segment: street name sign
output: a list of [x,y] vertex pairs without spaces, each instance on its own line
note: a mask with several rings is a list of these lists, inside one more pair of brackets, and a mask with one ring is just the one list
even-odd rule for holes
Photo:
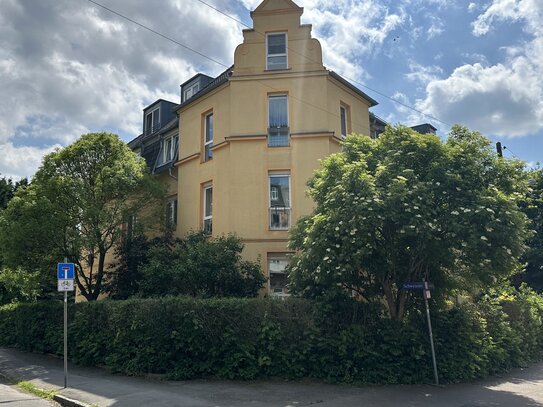
[[426,288],[426,283],[427,285],[427,289],[433,289],[434,287],[435,286],[431,283],[421,282],[406,282],[402,284],[402,288],[405,290],[421,290]]

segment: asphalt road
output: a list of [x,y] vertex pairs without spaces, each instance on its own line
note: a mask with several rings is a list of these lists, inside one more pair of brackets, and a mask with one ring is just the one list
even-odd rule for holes
[[15,386],[7,384],[1,377],[0,379],[0,405],[10,407],[48,407],[59,406],[57,403],[44,400],[36,396],[22,392]]
[[[63,389],[63,360],[43,355],[22,352],[11,349],[0,348],[0,371],[6,375],[28,381],[40,388],[57,390],[59,394],[71,399],[104,407],[324,407],[543,407],[543,361],[524,369],[516,369],[500,377],[495,377],[471,383],[451,384],[443,386],[417,385],[358,386],[333,385],[315,381],[299,381],[287,382],[279,380],[253,381],[195,380],[191,381],[167,382],[111,374],[104,370],[70,365],[68,371],[68,389]],[[34,397],[12,392],[12,400],[26,399],[24,406],[35,406],[31,402]],[[45,406],[49,404],[35,404]]]

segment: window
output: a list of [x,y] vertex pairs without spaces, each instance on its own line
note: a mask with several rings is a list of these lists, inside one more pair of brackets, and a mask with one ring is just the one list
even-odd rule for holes
[[288,99],[287,95],[274,95],[268,97],[269,122],[268,135],[268,146],[272,147],[289,146],[289,135],[288,112]]
[[269,291],[270,295],[274,297],[283,297],[288,296],[286,268],[289,262],[289,255],[286,253],[270,253],[268,256]]
[[134,238],[137,234],[138,230],[138,219],[136,214],[132,214],[128,216],[126,224],[126,238],[130,240]]
[[152,111],[146,114],[145,129],[145,134],[151,134],[157,131],[160,127],[160,110],[161,109],[157,108]]
[[287,33],[274,33],[272,34],[267,34],[266,38],[267,48],[267,67],[266,69],[270,70],[287,69],[288,65],[287,54]]
[[185,101],[189,99],[199,91],[199,83],[197,82],[195,83],[187,86],[187,87],[184,91],[184,96],[183,101]]
[[208,234],[212,234],[212,193],[213,189],[211,184],[209,184],[204,186],[203,191],[203,229],[204,233]]
[[340,110],[341,130],[341,135],[342,137],[346,137],[347,135],[347,111],[346,107],[342,106],[340,106]]
[[175,159],[175,156],[178,144],[178,136],[176,135],[174,136],[170,136],[162,140],[161,145],[161,151],[158,158],[157,166],[160,166],[170,162]]
[[212,159],[213,154],[211,149],[213,145],[213,113],[210,113],[205,116],[204,123],[204,161],[208,161]]
[[272,230],[287,230],[290,226],[290,215],[291,211],[290,202],[290,175],[286,174],[273,174],[269,176],[269,200],[270,204],[269,213],[269,228]]
[[166,207],[166,222],[167,226],[175,226],[177,223],[177,209],[178,203],[177,198],[174,198],[167,202]]

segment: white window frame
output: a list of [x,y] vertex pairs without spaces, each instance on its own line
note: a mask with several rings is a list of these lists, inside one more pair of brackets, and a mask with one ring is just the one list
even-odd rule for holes
[[[214,131],[214,112],[212,111],[204,115],[204,158],[203,162],[212,160],[213,156],[211,149],[213,145]],[[207,140],[208,132],[208,118],[212,116],[213,123],[210,140]],[[209,148],[209,155],[208,157],[207,151]]]
[[[283,127],[273,126],[270,122],[270,112],[271,100],[274,99],[284,98],[286,101],[286,114],[287,112],[286,121],[286,125],[284,128],[288,131],[286,144],[275,145],[275,147],[285,147],[289,146],[290,134],[290,128],[289,105],[289,95],[286,93],[279,93],[275,94],[268,94],[268,129],[278,129]],[[268,133],[268,147],[274,147],[273,145],[270,145],[271,137]],[[267,131],[270,132],[271,130]]]
[[166,204],[166,214],[167,220],[166,218],[167,223],[169,226],[173,226],[177,225],[177,209],[178,201],[176,196],[175,198],[171,198]]
[[285,286],[281,291],[272,291],[271,280],[272,274],[281,274],[286,275],[285,271],[279,272],[272,272],[270,267],[271,261],[276,260],[285,260],[288,262],[290,257],[293,253],[284,252],[278,253],[280,252],[275,252],[271,253],[267,253],[267,259],[268,281],[268,292],[271,297],[281,298],[290,296]]
[[185,101],[192,97],[194,95],[199,91],[199,82],[196,82],[191,85],[186,89],[184,91],[184,97],[183,101]]
[[[340,104],[340,129],[341,135],[344,139],[346,137],[349,131],[348,126],[348,107],[342,104]],[[345,130],[345,132],[342,131]]]
[[[145,118],[146,116],[145,125],[145,134],[152,134],[156,132],[160,127],[160,106],[157,106],[156,108],[147,113],[146,112]],[[157,127],[158,128],[154,129],[154,117],[155,113],[158,115]],[[151,117],[151,124],[150,129],[148,125],[147,119],[150,115]]]
[[[266,70],[277,70],[288,69],[289,66],[288,61],[288,32],[284,31],[286,32],[274,32],[266,33]],[[281,35],[279,34],[284,34],[285,38],[285,53],[277,54],[269,54],[268,38],[272,35]],[[280,57],[282,56],[286,57],[285,58],[285,67],[283,68],[270,68],[269,65],[269,58],[272,57]]]
[[[268,224],[269,230],[287,230],[290,228],[292,220],[292,208],[291,193],[292,195],[291,186],[291,174],[284,172],[268,173],[268,191],[269,209]],[[271,178],[276,178],[279,177],[288,177],[288,191],[289,195],[288,198],[288,202],[289,206],[272,206],[271,182]],[[285,227],[276,227],[272,226],[272,211],[275,207],[275,209],[285,210],[288,215],[288,225]]]
[[[202,196],[203,210],[203,217],[202,230],[206,231],[206,223],[210,223],[210,234],[212,234],[213,202],[213,187],[212,183],[203,185],[202,191],[203,197]],[[207,202],[207,190],[211,190],[210,214],[206,214]]]

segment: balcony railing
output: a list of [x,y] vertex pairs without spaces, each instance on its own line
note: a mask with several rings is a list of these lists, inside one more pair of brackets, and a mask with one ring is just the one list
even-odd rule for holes
[[276,147],[289,146],[289,136],[290,130],[288,126],[281,126],[277,127],[268,127],[268,147]]
[[287,230],[290,226],[291,208],[281,207],[270,207],[269,210],[269,226],[271,230]]
[[161,127],[161,126],[160,122],[156,123],[151,126],[148,126],[145,130],[145,134],[148,135],[152,134],[159,130]]

